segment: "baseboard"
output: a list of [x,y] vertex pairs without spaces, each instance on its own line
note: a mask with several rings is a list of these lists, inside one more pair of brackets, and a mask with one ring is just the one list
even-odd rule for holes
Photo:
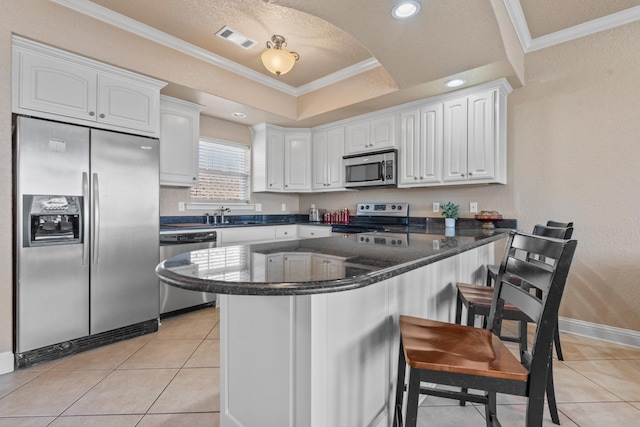
[[0,353],[0,375],[14,371],[14,354],[11,352],[2,352],[4,353]]
[[627,346],[640,348],[640,332],[626,329],[583,321],[569,318],[559,317],[559,331],[587,337]]

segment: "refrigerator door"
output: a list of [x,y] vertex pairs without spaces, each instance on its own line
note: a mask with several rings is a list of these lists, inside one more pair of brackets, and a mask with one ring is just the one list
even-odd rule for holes
[[90,333],[94,334],[157,318],[159,317],[159,297],[158,282],[155,272],[159,257],[159,141],[154,139],[91,129],[91,188],[92,224],[91,279],[90,308],[91,312]]
[[86,216],[83,227],[83,237],[79,243],[46,246],[27,246],[24,233],[28,222],[30,206],[24,206],[25,200],[34,200],[23,195],[40,194],[82,196],[84,217],[88,198],[89,148],[89,130],[82,127],[22,117],[18,117],[16,135],[16,236],[16,352],[19,353],[89,335],[89,270]]

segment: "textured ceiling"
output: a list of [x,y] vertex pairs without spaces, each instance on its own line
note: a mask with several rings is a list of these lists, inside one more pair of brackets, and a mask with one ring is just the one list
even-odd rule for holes
[[[419,0],[422,9],[416,17],[401,21],[391,17],[390,10],[398,0],[232,0],[59,0],[99,5],[247,68],[261,77],[266,86],[273,80],[275,87],[284,84],[297,98],[298,117],[292,118],[264,107],[259,108],[211,93],[202,93],[170,83],[162,92],[204,105],[203,113],[228,120],[251,124],[267,121],[287,126],[312,126],[445,92],[442,83],[449,76],[464,75],[470,85],[505,77],[515,86],[522,84],[523,47],[513,41],[518,27],[510,21],[509,5],[520,8],[532,39],[636,6],[640,0],[521,0],[518,7],[518,0]],[[287,38],[287,49],[298,52],[300,57],[293,70],[284,76],[276,77],[265,70],[259,56],[274,33]],[[349,92],[345,83],[313,87],[350,67],[355,68],[364,61],[373,61],[378,69],[344,81],[359,89]],[[244,50],[214,35],[222,26],[227,26],[258,42],[252,49]],[[231,111],[241,111],[249,114],[244,122],[230,118]],[[312,86],[313,95],[295,92]]]

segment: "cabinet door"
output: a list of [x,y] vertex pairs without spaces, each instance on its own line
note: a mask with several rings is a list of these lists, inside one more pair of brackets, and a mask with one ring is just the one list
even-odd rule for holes
[[496,133],[495,118],[495,91],[492,90],[474,95],[468,96],[468,180],[482,180],[494,178],[496,162],[495,157],[495,137]]
[[151,88],[118,76],[101,74],[98,77],[98,103],[97,120],[102,123],[155,133],[157,128],[157,114],[159,106],[159,90]]
[[267,129],[267,163],[266,167],[267,173],[267,181],[268,191],[284,190],[284,180],[285,148],[284,132],[270,129]]
[[91,69],[54,58],[42,56],[15,48],[14,59],[19,65],[19,72],[18,107],[92,121],[96,121],[96,95],[97,73]]
[[420,157],[419,182],[428,184],[437,183],[442,181],[443,117],[443,104],[439,103],[420,108],[420,144],[419,159]]
[[311,271],[310,262],[311,254],[302,254],[288,253],[284,255],[284,281],[289,282],[302,282],[307,281]]
[[391,115],[378,118],[371,120],[371,135],[370,148],[377,151],[383,149],[391,148],[395,147],[395,115],[391,114]]
[[414,109],[400,113],[400,151],[399,155],[400,169],[399,185],[408,186],[419,184],[420,171],[421,167],[420,163],[421,159],[420,154],[420,109]]
[[327,166],[329,162],[328,156],[329,152],[328,145],[328,135],[327,131],[321,131],[313,134],[313,140],[312,183],[312,188],[315,190],[322,190],[326,189],[329,180],[328,177],[328,168]]
[[187,186],[197,185],[198,171],[199,137],[199,121],[200,107],[167,97],[163,97],[161,101],[160,114],[160,185]]
[[369,120],[365,120],[353,123],[346,126],[346,153],[351,154],[370,150],[370,125]]
[[285,225],[281,226],[275,226],[275,240],[289,240],[296,239],[297,235],[297,225]]
[[266,278],[268,282],[284,282],[284,258],[282,254],[275,254],[273,255],[267,255],[265,260]]
[[293,132],[285,134],[285,166],[284,183],[285,191],[302,191],[311,189],[311,134],[306,132]]
[[443,181],[465,181],[467,177],[467,99],[465,98],[444,102],[444,127],[443,131],[444,143],[444,162]]
[[345,136],[344,131],[344,126],[327,130],[327,150],[328,150],[326,163],[327,169],[327,188],[335,189],[338,188],[344,188],[344,172],[343,165],[344,145],[344,140]]

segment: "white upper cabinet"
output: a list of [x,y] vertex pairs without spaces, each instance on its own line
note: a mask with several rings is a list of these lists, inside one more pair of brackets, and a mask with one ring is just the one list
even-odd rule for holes
[[398,187],[404,187],[424,186],[442,182],[442,177],[443,119],[443,106],[440,102],[419,108],[414,108],[400,113],[400,145],[399,150],[400,172]]
[[165,96],[161,96],[160,103],[160,184],[167,186],[179,186],[186,187],[198,185],[199,155],[199,123],[201,106]]
[[57,49],[14,36],[12,40],[13,46],[13,112],[76,123],[151,136],[159,136],[159,104],[160,90],[166,83],[113,67]]
[[444,102],[444,182],[480,181],[493,180],[496,175],[497,160],[495,154],[499,148],[495,137],[496,129],[495,90],[491,90],[450,101]]
[[395,147],[395,113],[390,113],[385,115],[368,119],[355,121],[346,125],[346,137],[345,150],[346,154],[352,154],[364,152],[378,151]]
[[312,189],[318,191],[327,191],[344,190],[342,157],[344,153],[344,126],[313,132],[312,177]]
[[252,191],[257,192],[300,192],[311,191],[311,130],[299,129],[286,129],[266,124],[261,124],[252,127],[253,134],[252,157]]
[[311,131],[287,131],[285,134],[285,150],[284,154],[285,164],[284,187],[285,191],[311,191],[311,153],[312,149],[311,142]]

